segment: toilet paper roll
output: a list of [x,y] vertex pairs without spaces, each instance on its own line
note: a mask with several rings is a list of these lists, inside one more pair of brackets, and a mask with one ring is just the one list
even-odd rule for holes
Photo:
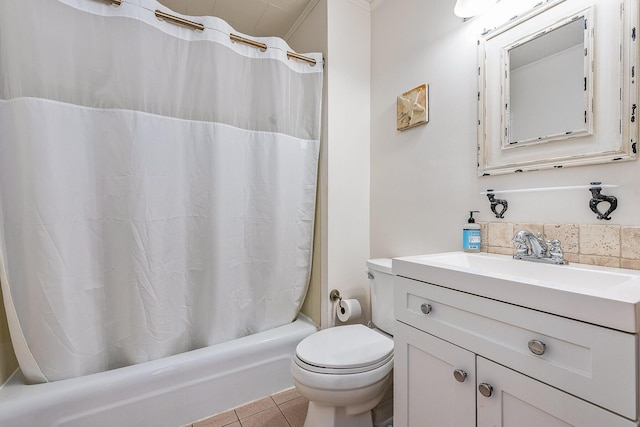
[[337,307],[337,317],[341,322],[345,322],[359,318],[362,312],[361,306],[358,300],[354,299],[343,299]]

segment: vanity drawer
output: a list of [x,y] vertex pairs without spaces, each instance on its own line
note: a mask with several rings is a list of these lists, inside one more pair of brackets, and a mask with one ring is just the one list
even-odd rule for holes
[[496,362],[629,418],[636,419],[638,414],[638,397],[636,383],[638,374],[637,357],[637,339],[635,335],[545,313],[414,280],[396,276],[394,300],[395,317],[400,321],[450,342]]

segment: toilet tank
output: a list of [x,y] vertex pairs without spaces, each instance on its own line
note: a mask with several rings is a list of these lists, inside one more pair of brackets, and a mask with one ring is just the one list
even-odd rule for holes
[[367,265],[370,281],[371,309],[372,321],[374,326],[391,335],[393,335],[394,314],[393,289],[392,260],[384,257],[379,259],[372,259],[367,261]]

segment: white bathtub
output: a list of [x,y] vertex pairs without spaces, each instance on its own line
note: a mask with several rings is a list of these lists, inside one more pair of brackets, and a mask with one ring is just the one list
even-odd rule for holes
[[0,390],[0,426],[6,427],[21,426],[39,427],[50,426],[98,427],[129,426],[178,427],[213,414],[271,394],[292,386],[289,370],[291,358],[297,344],[305,337],[316,331],[316,326],[302,315],[297,320],[287,325],[250,336],[154,361],[77,378],[44,384],[24,385],[19,370]]

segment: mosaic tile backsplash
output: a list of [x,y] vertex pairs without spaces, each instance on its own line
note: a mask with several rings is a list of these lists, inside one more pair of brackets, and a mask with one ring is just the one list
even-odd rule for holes
[[511,240],[517,231],[524,229],[537,233],[542,233],[547,240],[560,239],[565,258],[570,262],[611,267],[619,267],[640,270],[640,227],[633,226],[605,225],[553,224],[529,223],[480,222],[482,233],[482,251],[497,254],[512,255],[515,251],[515,245]]

